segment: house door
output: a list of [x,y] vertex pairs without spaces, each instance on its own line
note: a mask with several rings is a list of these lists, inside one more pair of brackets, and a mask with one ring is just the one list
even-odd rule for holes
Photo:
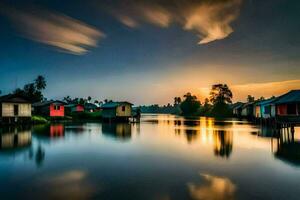
[[18,105],[14,105],[14,115],[17,116],[19,115],[19,109]]

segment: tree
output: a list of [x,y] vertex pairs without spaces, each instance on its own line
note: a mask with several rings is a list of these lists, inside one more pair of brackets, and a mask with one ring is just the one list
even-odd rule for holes
[[201,105],[200,101],[198,101],[196,96],[192,95],[191,93],[187,93],[184,97],[185,98],[184,101],[181,102],[180,107],[183,115],[187,116],[191,115],[195,115],[198,112]]
[[174,97],[174,105],[179,105],[181,102],[181,97]]
[[35,79],[35,85],[36,89],[40,91],[45,89],[46,87],[46,81],[44,77],[40,75]]
[[86,100],[82,98],[80,98],[78,102],[79,104],[84,105],[86,102]]
[[253,102],[255,101],[255,97],[250,95],[248,95],[247,98],[247,102],[250,102],[248,103]]
[[210,102],[214,104],[221,103],[226,103],[224,104],[232,103],[232,99],[233,95],[231,91],[227,85],[228,84],[215,84],[214,86],[213,84],[210,94]]
[[266,99],[262,96],[257,100],[262,101]]
[[42,76],[38,76],[34,81],[34,82],[24,85],[23,89],[19,88],[18,88],[12,93],[17,94],[25,97],[29,100],[34,103],[35,102],[40,102],[44,100],[44,95],[43,97],[42,90],[44,90],[46,87],[46,81],[44,77]]
[[63,98],[64,101],[68,103],[71,103],[72,101],[71,97],[69,96],[67,96]]
[[87,102],[91,102],[91,98],[92,100],[91,96],[88,96],[87,100],[89,101]]
[[204,116],[209,115],[210,109],[211,111],[212,105],[208,102],[210,102],[208,98],[206,98],[202,107],[201,106],[201,110],[200,114]]
[[215,84],[214,86],[213,84],[210,94],[210,101],[213,105],[210,114],[211,115],[215,117],[227,117],[231,116],[232,113],[230,108],[228,104],[232,103],[232,99],[233,95],[227,84]]

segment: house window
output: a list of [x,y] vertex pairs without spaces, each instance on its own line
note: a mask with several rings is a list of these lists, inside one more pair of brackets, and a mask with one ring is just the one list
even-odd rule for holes
[[54,105],[54,110],[60,110],[60,106],[56,105]]
[[125,112],[125,106],[122,106],[122,111]]
[[19,110],[18,105],[14,105],[14,114],[16,117],[19,113]]
[[287,107],[287,114],[290,115],[296,115],[296,104],[288,104]]

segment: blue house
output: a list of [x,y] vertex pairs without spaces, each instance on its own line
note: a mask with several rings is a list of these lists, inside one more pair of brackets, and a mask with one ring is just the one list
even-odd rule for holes
[[256,108],[260,109],[260,116],[257,116],[257,117],[265,119],[272,118],[276,116],[276,108],[274,102],[275,102],[277,98],[270,98],[272,99],[268,99],[260,102],[255,106],[257,106]]

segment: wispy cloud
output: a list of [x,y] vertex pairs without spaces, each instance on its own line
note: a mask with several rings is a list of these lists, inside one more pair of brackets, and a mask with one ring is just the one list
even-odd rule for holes
[[114,8],[114,14],[119,21],[125,25],[131,28],[137,27],[139,23],[146,22],[165,28],[169,26],[172,22],[177,23],[182,26],[184,30],[196,32],[200,39],[199,44],[203,44],[226,38],[234,31],[231,25],[232,22],[237,19],[239,12],[242,0],[197,0],[199,1],[191,0],[175,0],[171,2],[161,0],[147,1],[140,1],[130,0],[125,4],[120,5]]
[[233,31],[233,29],[230,24],[237,18],[239,11],[240,0],[234,0],[230,1],[226,1],[215,3],[204,3],[194,7],[190,9],[190,11],[185,14],[184,17],[185,18],[184,29],[188,30],[192,30],[196,31],[199,35],[200,39],[199,44],[203,44],[211,42],[217,40],[223,39],[229,36]]
[[86,24],[82,22],[61,14],[53,12],[42,10],[32,10],[28,11],[20,10],[9,8],[5,8],[4,13],[12,20],[23,37],[42,43],[52,46],[59,50],[64,52],[73,54],[80,55],[87,53],[89,48],[97,46],[97,42],[102,38],[105,37],[105,34],[93,27]]

